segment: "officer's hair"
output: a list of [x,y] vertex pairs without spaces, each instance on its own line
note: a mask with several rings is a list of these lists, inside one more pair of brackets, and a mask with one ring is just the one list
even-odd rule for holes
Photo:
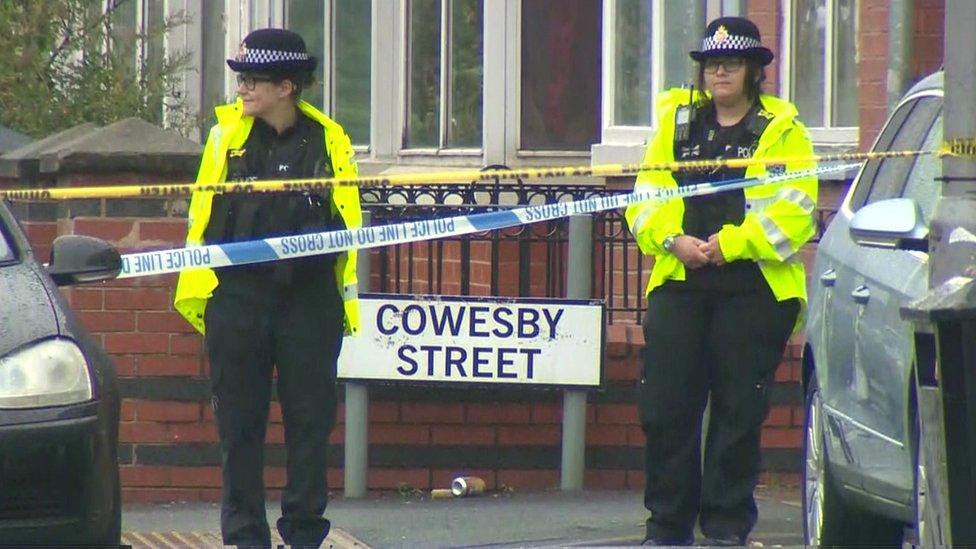
[[[755,99],[762,95],[762,86],[766,79],[765,67],[764,67],[756,61],[746,57],[746,76],[744,84],[746,94],[749,99]],[[705,91],[704,62],[700,62],[698,69],[698,88]]]
[[315,80],[313,72],[300,72],[298,73],[279,73],[273,75],[272,80],[274,83],[278,84],[285,80],[291,81],[293,85],[293,91],[291,95],[292,99],[296,101],[300,98],[302,91],[307,87],[313,84]]

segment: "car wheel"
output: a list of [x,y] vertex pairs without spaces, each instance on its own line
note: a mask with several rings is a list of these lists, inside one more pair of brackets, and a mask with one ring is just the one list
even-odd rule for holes
[[823,425],[822,402],[815,376],[813,376],[807,389],[804,451],[805,457],[802,502],[804,520],[803,529],[805,544],[813,546],[889,546],[902,544],[903,526],[895,521],[871,515],[853,507],[843,499],[830,473],[830,467],[826,452],[825,435]]

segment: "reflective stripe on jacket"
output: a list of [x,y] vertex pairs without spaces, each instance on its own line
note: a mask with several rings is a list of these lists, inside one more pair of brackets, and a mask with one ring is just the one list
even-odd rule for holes
[[[777,300],[800,298],[804,311],[807,298],[804,265],[796,253],[816,233],[813,214],[817,203],[818,181],[814,176],[775,184],[760,185],[745,189],[745,218],[740,225],[725,225],[719,232],[720,247],[727,261],[755,260]],[[646,290],[648,294],[669,279],[685,280],[685,267],[677,258],[662,248],[663,239],[672,234],[683,234],[684,201],[679,198],[653,200],[631,205],[626,209],[626,219],[641,251],[656,257]],[[773,116],[760,138],[753,158],[802,157],[813,155],[813,146],[808,131],[796,117],[798,113],[794,105],[782,99],[764,95],[761,99],[764,109]],[[643,163],[674,162],[675,113],[678,106],[690,104],[690,90],[673,89],[658,95],[656,112],[661,113],[657,131],[647,148]],[[678,186],[669,170],[645,170],[638,174],[634,190],[650,190],[654,188],[673,188]],[[748,166],[745,176],[750,178],[767,175],[767,165]],[[785,165],[786,171],[806,170],[814,167],[813,163],[792,162]],[[802,326],[803,313],[798,318],[797,328]]]
[[[215,108],[217,123],[209,132],[196,181],[197,185],[227,181],[227,150],[243,147],[255,120],[243,114],[243,103],[239,100],[235,103]],[[218,278],[212,269],[205,268],[180,272],[175,295],[174,306],[200,333],[205,333],[204,313],[207,302],[218,285]],[[357,178],[358,172],[350,139],[339,125],[307,102],[299,101],[298,107],[302,113],[321,125],[325,134],[326,151],[331,161],[335,177],[341,179]],[[358,335],[360,324],[356,262],[357,252],[353,250],[338,254],[335,268],[335,281],[344,301],[345,334]],[[213,191],[194,191],[190,202],[187,246],[204,245],[204,233],[210,219]],[[336,187],[331,190],[333,212],[341,216],[347,228],[354,229],[363,226],[358,187]]]

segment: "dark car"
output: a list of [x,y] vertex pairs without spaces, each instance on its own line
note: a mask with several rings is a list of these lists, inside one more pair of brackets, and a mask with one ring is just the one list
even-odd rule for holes
[[117,448],[120,403],[114,366],[106,354],[95,344],[71,311],[57,286],[110,279],[119,272],[119,253],[102,240],[81,236],[60,236],[52,245],[52,262],[47,267],[38,262],[8,206],[0,200],[0,545],[46,544],[63,545],[120,544],[121,527],[121,501]]
[[[927,473],[926,459],[920,459],[920,433],[925,426],[919,403],[921,382],[931,375],[916,362],[915,328],[900,313],[901,308],[927,293],[929,286],[929,256],[925,246],[904,244],[924,240],[941,192],[942,160],[936,155],[875,159],[865,162],[817,249],[810,298],[804,359],[807,411],[803,507],[805,541],[812,545],[869,546],[901,545],[907,526],[922,546],[943,546],[942,521],[934,504],[940,497]],[[939,72],[914,85],[894,109],[872,149],[876,151],[937,150],[942,144],[943,73]]]

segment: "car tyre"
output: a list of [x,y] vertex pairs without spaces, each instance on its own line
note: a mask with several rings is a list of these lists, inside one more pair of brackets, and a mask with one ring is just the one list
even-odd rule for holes
[[121,486],[119,471],[117,465],[114,469],[114,486],[112,508],[110,512],[111,520],[101,537],[94,545],[98,547],[117,547],[121,546],[122,531],[122,509]]
[[869,514],[853,507],[843,498],[830,472],[829,462],[827,458],[821,398],[815,374],[808,384],[806,399],[806,412],[804,446],[805,466],[802,486],[803,530],[805,544],[812,546],[901,546],[904,526],[895,521]]

